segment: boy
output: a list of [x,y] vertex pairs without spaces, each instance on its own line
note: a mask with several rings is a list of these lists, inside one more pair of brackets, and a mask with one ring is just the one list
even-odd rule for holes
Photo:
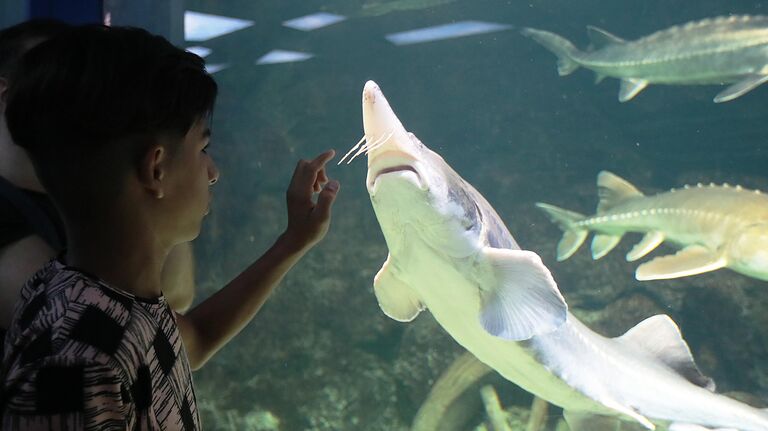
[[[331,150],[310,161],[299,161],[287,193],[288,223],[285,231],[268,251],[228,285],[184,315],[173,314],[162,295],[160,279],[164,260],[173,246],[196,238],[210,201],[210,187],[218,180],[218,170],[206,151],[210,133],[208,124],[217,89],[199,57],[176,48],[161,38],[138,29],[89,26],[74,29],[35,48],[26,55],[10,89],[6,117],[14,141],[28,151],[40,179],[63,218],[69,245],[65,255],[46,264],[25,286],[6,340],[6,352],[0,372],[3,429],[198,429],[200,425],[190,371],[203,365],[211,356],[248,323],[286,273],[328,230],[331,207],[340,184],[327,178],[324,165],[334,156]],[[311,197],[319,191],[316,204]]]
[[[10,77],[15,71],[23,54],[40,43],[62,33],[70,28],[68,24],[54,20],[35,19],[0,30],[0,358],[2,358],[2,341],[12,317],[15,304],[19,297],[22,286],[43,264],[61,252],[66,246],[63,224],[58,214],[39,181],[25,150],[14,144],[7,129],[4,116],[6,95],[10,84]],[[183,243],[173,249],[164,267],[163,276],[163,292],[172,309],[183,312],[191,305],[194,295],[194,264],[190,243]]]

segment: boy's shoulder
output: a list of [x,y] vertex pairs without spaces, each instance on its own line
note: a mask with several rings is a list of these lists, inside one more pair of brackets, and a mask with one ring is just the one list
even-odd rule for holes
[[[55,330],[75,337],[85,335],[83,331],[88,327],[94,329],[85,332],[99,332],[109,336],[118,327],[125,327],[137,300],[133,295],[117,290],[99,279],[81,270],[70,267],[57,258],[48,262],[26,283],[22,290],[12,329],[25,330],[35,325],[50,327]],[[112,349],[109,342],[93,344],[109,354]]]
[[[42,355],[77,356],[93,361],[103,363],[110,361],[126,343],[130,344],[145,336],[152,338],[161,326],[174,323],[172,313],[163,299],[146,300],[118,290],[97,278],[78,269],[67,266],[60,259],[53,259],[37,272],[24,286],[6,342],[6,349],[38,352]],[[48,340],[45,346],[34,346],[35,339]],[[143,317],[137,326],[137,315]]]

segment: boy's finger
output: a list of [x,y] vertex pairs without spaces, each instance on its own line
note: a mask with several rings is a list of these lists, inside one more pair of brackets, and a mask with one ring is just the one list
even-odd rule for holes
[[332,206],[341,184],[336,180],[330,180],[320,192],[318,196],[318,200],[315,209],[318,215],[321,220],[327,220],[330,216]]
[[309,163],[316,171],[323,169],[327,162],[331,160],[335,155],[335,150],[332,149],[320,154],[314,159]]
[[[293,190],[293,193],[305,199],[310,199],[313,192],[320,191],[317,187],[317,181],[320,176],[327,178],[324,172],[324,167],[327,162],[332,159],[335,154],[335,150],[328,150],[310,161],[302,160],[298,162],[289,188]],[[325,181],[321,181],[323,184]]]
[[318,193],[319,192],[321,191],[323,187],[329,180],[326,173],[325,168],[322,168],[317,174],[314,185],[314,192]]
[[317,180],[320,184],[324,184],[328,182],[328,178],[325,167],[319,171],[317,176]]

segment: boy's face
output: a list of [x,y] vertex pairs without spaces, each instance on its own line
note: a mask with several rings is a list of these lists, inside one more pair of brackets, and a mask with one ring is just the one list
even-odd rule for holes
[[219,172],[212,158],[206,151],[210,138],[210,131],[207,119],[200,119],[193,125],[177,148],[168,167],[167,176],[167,186],[164,191],[165,203],[169,211],[168,228],[178,233],[180,242],[188,241],[194,239],[199,233],[203,217],[209,212],[211,199],[210,186],[218,180]]

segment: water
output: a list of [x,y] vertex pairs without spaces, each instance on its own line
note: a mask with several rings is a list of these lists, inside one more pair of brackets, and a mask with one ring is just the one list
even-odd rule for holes
[[[651,86],[627,104],[617,102],[618,82],[612,78],[594,86],[592,73],[582,70],[566,77],[557,77],[554,56],[514,30],[398,47],[384,39],[387,34],[468,19],[557,31],[583,49],[588,43],[584,27],[591,23],[630,40],[675,24],[711,16],[766,13],[768,3],[760,1],[597,1],[400,0],[363,3],[340,1],[268,2],[187,0],[189,10],[253,20],[252,27],[202,43],[213,50],[207,61],[229,65],[214,75],[222,88],[215,115],[211,150],[221,170],[212,211],[197,242],[199,298],[207,297],[260,255],[285,228],[284,192],[296,161],[333,147],[342,154],[362,136],[360,92],[369,78],[380,85],[405,126],[438,153],[491,202],[523,248],[538,252],[552,271],[574,313],[598,332],[616,336],[651,314],[668,313],[678,323],[704,373],[716,379],[719,391],[739,391],[767,399],[768,387],[768,285],[727,270],[670,281],[638,282],[633,277],[635,266],[622,257],[640,237],[628,235],[617,249],[595,263],[585,246],[564,263],[554,261],[555,246],[562,233],[532,206],[538,200],[590,214],[597,201],[595,178],[600,169],[612,170],[649,194],[690,183],[724,182],[768,190],[765,86],[731,103],[711,103],[720,86]],[[388,253],[364,187],[365,161],[328,170],[342,185],[328,237],[291,272],[251,324],[195,376],[204,423],[208,429],[303,430],[408,430],[433,383],[463,351],[426,312],[409,325],[392,321],[381,312],[372,291],[372,280]],[[477,386],[453,407],[457,422],[440,431],[476,429],[485,419]],[[532,398],[493,374],[484,378],[498,390],[502,405],[525,420]],[[309,33],[283,27],[282,21],[321,11],[348,16],[344,21]],[[257,66],[254,61],[274,48],[312,53],[316,56],[303,62]],[[546,429],[555,430],[560,413],[552,407]]]

